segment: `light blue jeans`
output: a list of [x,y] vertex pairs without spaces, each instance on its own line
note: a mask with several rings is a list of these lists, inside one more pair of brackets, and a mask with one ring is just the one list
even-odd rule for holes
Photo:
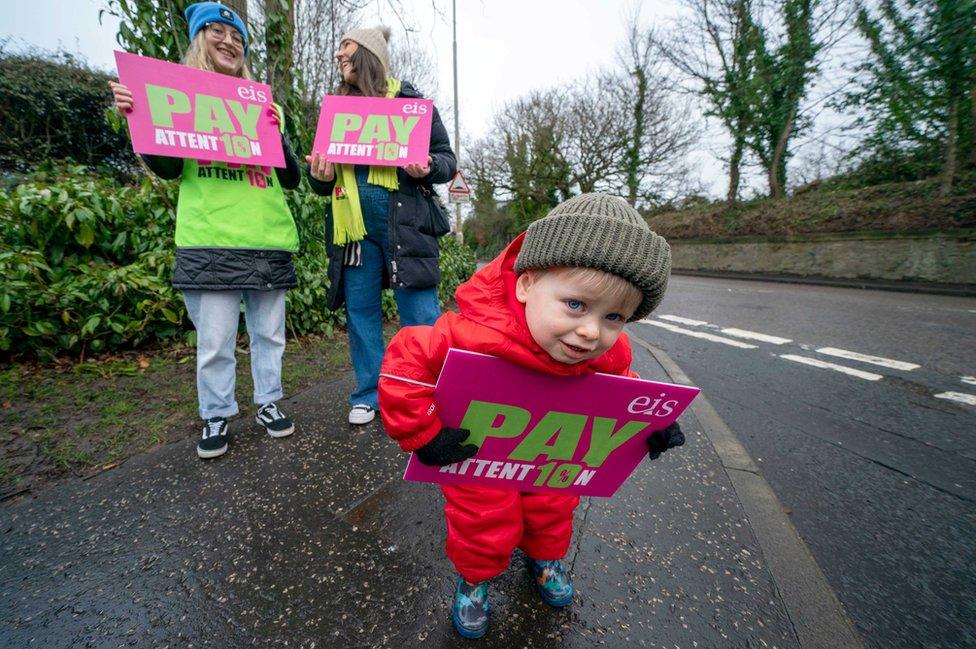
[[249,290],[183,291],[183,299],[197,333],[197,380],[199,412],[203,420],[215,417],[230,417],[240,412],[235,397],[236,369],[235,349],[242,298],[245,306],[245,320],[250,342],[251,371],[254,385],[253,398],[255,404],[262,405],[283,398],[281,379],[282,356],[285,348],[285,289],[267,291]]
[[[358,191],[367,235],[361,242],[362,265],[343,268],[343,287],[346,305],[350,353],[357,384],[356,389],[350,397],[350,405],[365,404],[375,409],[379,408],[377,387],[385,345],[383,337],[381,296],[384,268],[389,268],[389,253],[388,230],[390,192],[384,188],[366,183],[367,168],[357,166]],[[440,315],[437,287],[423,289],[393,288],[401,326],[432,325]]]

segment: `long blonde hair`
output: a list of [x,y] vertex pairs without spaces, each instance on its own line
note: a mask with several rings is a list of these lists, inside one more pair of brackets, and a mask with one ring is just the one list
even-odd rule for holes
[[[190,67],[208,71],[216,72],[213,62],[207,51],[205,29],[201,29],[197,34],[190,44],[183,58],[182,63]],[[249,81],[253,80],[253,76],[250,71],[247,64],[247,56],[245,52],[241,68],[238,71],[237,76]]]

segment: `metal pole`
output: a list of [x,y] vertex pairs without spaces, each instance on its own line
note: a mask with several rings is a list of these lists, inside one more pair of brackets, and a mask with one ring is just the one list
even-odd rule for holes
[[[452,18],[453,40],[453,71],[454,93],[454,117],[455,135],[454,148],[459,169],[461,168],[460,159],[461,148],[459,130],[458,83],[457,42],[456,17],[456,0],[452,0]],[[456,234],[460,234],[461,230],[461,207],[460,203],[455,203],[455,225],[454,230]]]

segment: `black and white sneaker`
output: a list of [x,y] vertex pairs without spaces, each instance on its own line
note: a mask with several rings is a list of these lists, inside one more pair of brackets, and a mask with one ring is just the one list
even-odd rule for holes
[[206,459],[218,457],[226,452],[228,447],[228,426],[227,419],[223,417],[215,417],[205,420],[201,439],[197,446],[198,457]]
[[256,417],[256,422],[265,428],[271,437],[278,438],[289,436],[294,432],[294,424],[284,414],[273,401],[259,408]]

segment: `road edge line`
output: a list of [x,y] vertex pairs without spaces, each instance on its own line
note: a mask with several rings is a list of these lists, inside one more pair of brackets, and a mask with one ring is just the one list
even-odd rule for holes
[[[704,396],[700,393],[690,407],[720,459],[766,559],[767,566],[786,609],[801,648],[864,649],[864,645],[852,621],[834,592],[809,548],[802,539],[770,486],[745,448]],[[629,337],[652,355],[664,369],[674,383],[691,385],[690,379],[668,355],[632,332],[628,332]]]

